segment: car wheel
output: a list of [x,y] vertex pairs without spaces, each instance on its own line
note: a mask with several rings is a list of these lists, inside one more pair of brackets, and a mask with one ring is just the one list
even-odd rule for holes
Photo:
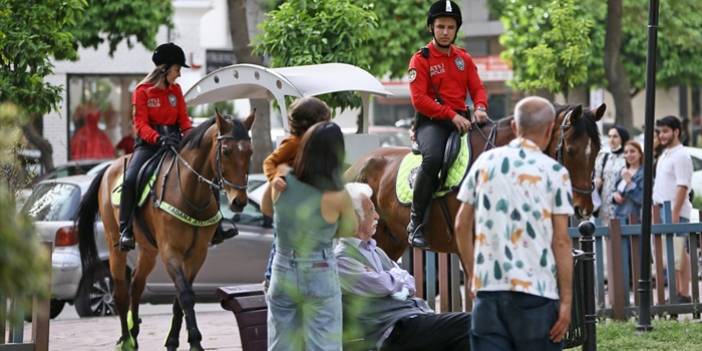
[[[62,300],[51,299],[50,302],[50,312],[49,316],[51,320],[57,317],[62,311],[65,305],[66,301]],[[26,322],[31,323],[32,321],[32,311],[30,310],[31,311],[26,311],[24,319]]]
[[81,317],[111,316],[116,314],[113,292],[113,281],[107,266],[102,267],[96,267],[84,274],[76,297],[74,303],[77,314]]
[[57,317],[62,311],[67,301],[51,299],[50,304],[50,319],[53,319]]

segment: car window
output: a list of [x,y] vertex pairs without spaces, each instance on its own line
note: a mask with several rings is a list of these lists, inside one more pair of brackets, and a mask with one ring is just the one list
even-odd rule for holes
[[695,172],[698,171],[702,170],[702,159],[698,158],[694,156],[691,156],[691,158],[693,162],[693,169]]
[[80,190],[76,185],[61,183],[44,183],[38,185],[34,190],[25,204],[22,210],[36,221],[72,221],[77,213],[80,201]]

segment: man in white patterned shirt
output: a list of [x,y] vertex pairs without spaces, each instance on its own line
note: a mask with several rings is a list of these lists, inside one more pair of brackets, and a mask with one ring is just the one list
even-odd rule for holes
[[505,146],[488,151],[476,160],[460,189],[458,199],[463,202],[456,217],[456,229],[458,245],[470,252],[463,252],[466,268],[470,275],[475,302],[472,315],[471,350],[560,350],[570,319],[572,292],[572,266],[571,243],[567,233],[568,216],[573,214],[571,186],[568,170],[542,152],[548,145],[555,122],[555,109],[546,99],[528,96],[517,104],[512,125],[517,138]]

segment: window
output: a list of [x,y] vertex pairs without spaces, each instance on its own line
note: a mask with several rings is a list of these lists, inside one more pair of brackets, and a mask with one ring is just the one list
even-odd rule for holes
[[131,95],[137,84],[145,75],[128,75],[116,76],[94,75],[70,75],[68,79],[68,140],[68,152],[70,160],[89,159],[106,159],[113,158],[117,155],[131,152],[131,148],[122,147],[130,143],[120,143],[126,138],[132,138],[133,146],[133,137],[131,119]]
[[36,187],[23,207],[23,211],[36,221],[72,221],[77,213],[80,201],[80,189],[75,185],[63,183],[43,183]]
[[465,48],[470,55],[474,57],[488,56],[490,54],[489,39],[484,37],[469,37],[465,39]]

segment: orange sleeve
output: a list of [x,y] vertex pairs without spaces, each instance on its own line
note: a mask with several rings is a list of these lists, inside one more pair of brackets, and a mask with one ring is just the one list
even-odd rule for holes
[[291,165],[296,155],[299,144],[299,138],[295,136],[290,136],[283,139],[280,144],[263,162],[263,170],[264,174],[269,181],[272,181],[277,175],[277,167],[281,164],[286,163]]

